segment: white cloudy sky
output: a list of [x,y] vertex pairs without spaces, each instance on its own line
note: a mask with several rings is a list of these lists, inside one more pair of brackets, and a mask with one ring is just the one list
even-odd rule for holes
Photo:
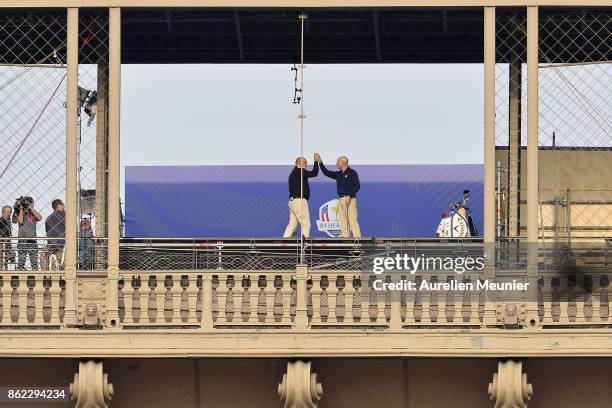
[[[122,65],[122,165],[212,164],[278,164],[291,163],[299,151],[299,125],[297,117],[297,106],[290,103],[293,96],[293,77],[289,65]],[[348,155],[353,163],[368,164],[455,163],[483,163],[483,69],[481,64],[461,65],[354,65],[308,65],[305,74],[305,151],[309,159],[316,150],[330,163],[340,154]]]

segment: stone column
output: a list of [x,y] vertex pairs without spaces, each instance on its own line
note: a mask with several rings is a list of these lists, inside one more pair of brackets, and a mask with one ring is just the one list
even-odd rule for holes
[[527,383],[527,374],[522,373],[522,361],[507,360],[498,362],[498,371],[493,375],[493,379],[488,388],[490,399],[494,401],[494,408],[527,408],[527,404],[533,394],[533,389],[532,384]]
[[79,372],[74,375],[74,382],[70,384],[70,396],[71,400],[76,401],[75,408],[108,408],[110,401],[114,394],[114,390],[113,385],[108,382],[108,375],[103,373],[103,366],[102,362],[91,360],[79,362]]
[[283,376],[282,381],[278,386],[278,393],[283,404],[283,408],[316,408],[322,396],[323,390],[321,384],[317,382],[317,373],[311,373],[311,361],[289,361],[287,367],[287,371]]

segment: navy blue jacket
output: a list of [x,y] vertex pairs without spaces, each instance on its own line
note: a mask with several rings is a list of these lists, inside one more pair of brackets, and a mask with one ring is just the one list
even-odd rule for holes
[[[300,190],[301,172],[299,167],[295,166],[290,175],[288,180],[289,184],[289,192],[290,198],[300,198]],[[319,171],[319,167],[317,162],[315,162],[312,170],[310,171],[304,168],[303,185],[303,198],[309,201],[310,195],[310,191],[308,178],[312,178],[317,176]]]
[[319,163],[321,171],[328,177],[336,180],[337,186],[337,193],[340,197],[345,196],[355,197],[360,188],[360,184],[357,172],[349,167],[343,171],[331,171],[327,169],[321,160]]

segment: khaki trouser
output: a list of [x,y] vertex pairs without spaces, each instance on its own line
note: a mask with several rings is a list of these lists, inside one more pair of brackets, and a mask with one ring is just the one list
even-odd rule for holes
[[308,202],[306,199],[294,198],[288,202],[290,213],[289,223],[282,238],[288,238],[292,236],[296,229],[299,223],[302,227],[302,233],[305,237],[309,237],[311,226],[309,213]]
[[341,237],[346,238],[350,237],[349,228],[352,233],[354,238],[360,238],[361,234],[360,227],[358,223],[357,201],[354,197],[350,199],[350,204],[347,206],[347,201],[348,197],[339,197],[339,206],[340,206],[338,214],[341,231]]

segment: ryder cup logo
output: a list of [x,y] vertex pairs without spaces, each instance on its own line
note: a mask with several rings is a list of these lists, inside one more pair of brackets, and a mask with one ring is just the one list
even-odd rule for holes
[[341,235],[341,231],[338,216],[339,205],[337,199],[333,199],[325,203],[320,207],[319,212],[319,218],[316,223],[318,231],[324,232],[331,237],[338,237]]

